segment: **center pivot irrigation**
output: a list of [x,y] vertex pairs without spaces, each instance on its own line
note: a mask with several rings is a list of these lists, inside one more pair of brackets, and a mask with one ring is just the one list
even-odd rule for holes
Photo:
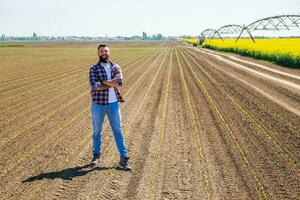
[[255,43],[255,40],[251,32],[259,30],[274,31],[286,30],[290,30],[293,28],[300,28],[300,15],[277,15],[279,16],[275,16],[263,18],[255,21],[246,26],[246,25],[241,26],[236,24],[231,24],[223,26],[218,29],[207,29],[201,32],[201,37],[199,38],[204,38],[199,40],[202,41],[207,38],[213,39],[216,35],[223,41],[221,34],[239,34],[236,40],[236,42],[239,40],[243,32],[246,31],[249,35],[253,42]]

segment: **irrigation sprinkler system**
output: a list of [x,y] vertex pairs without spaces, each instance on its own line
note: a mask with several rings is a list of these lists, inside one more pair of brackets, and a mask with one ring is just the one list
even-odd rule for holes
[[239,34],[236,40],[236,43],[240,38],[242,34],[242,33],[246,31],[255,44],[255,40],[251,32],[258,30],[275,31],[285,30],[289,30],[292,28],[300,28],[300,15],[277,15],[279,16],[274,16],[260,19],[253,22],[246,26],[245,25],[241,26],[242,25],[231,24],[223,26],[216,30],[214,29],[207,29],[201,32],[201,36],[205,39],[208,38],[212,39],[217,35],[223,42],[222,34]]

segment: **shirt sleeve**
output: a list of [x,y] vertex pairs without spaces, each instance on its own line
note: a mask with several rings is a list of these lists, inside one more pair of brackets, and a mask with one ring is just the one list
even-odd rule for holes
[[115,70],[114,76],[112,80],[114,80],[120,87],[123,83],[123,76],[121,68],[117,63],[115,66],[116,68],[116,72]]
[[94,67],[92,66],[90,69],[89,75],[90,85],[92,88],[99,87],[103,84],[99,81],[97,81],[97,77],[96,72]]

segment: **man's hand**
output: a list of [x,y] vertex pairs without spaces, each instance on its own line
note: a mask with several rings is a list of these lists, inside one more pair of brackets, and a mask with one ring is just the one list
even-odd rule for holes
[[106,85],[102,84],[104,85],[102,85],[98,87],[96,87],[96,90],[105,90],[110,88],[110,86]]
[[112,80],[105,80],[107,81],[102,81],[102,84],[106,84],[104,85],[108,86],[116,88],[120,86],[119,85],[116,81]]

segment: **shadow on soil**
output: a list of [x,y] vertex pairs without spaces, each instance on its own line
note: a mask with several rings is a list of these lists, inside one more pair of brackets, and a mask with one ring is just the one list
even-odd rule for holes
[[96,171],[116,169],[116,167],[104,167],[94,166],[90,164],[86,164],[88,165],[79,166],[71,168],[67,168],[60,171],[56,171],[52,172],[42,173],[38,175],[30,177],[27,179],[22,181],[22,183],[29,182],[46,179],[56,179],[60,178],[66,180],[72,180],[74,177],[83,176],[93,171]]

